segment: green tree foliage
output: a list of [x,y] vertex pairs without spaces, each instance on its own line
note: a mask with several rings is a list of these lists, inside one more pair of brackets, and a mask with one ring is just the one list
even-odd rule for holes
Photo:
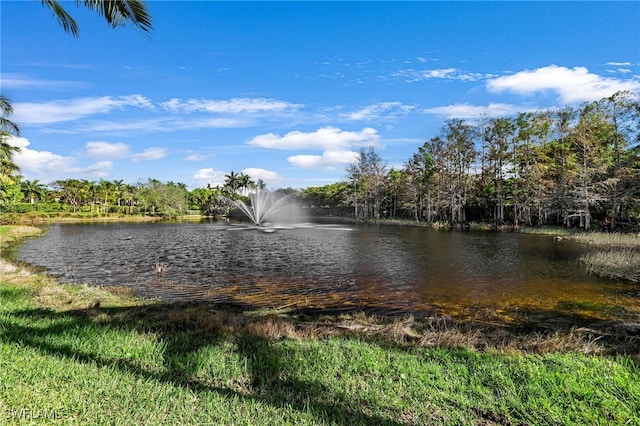
[[11,211],[12,207],[17,204],[20,200],[22,196],[20,189],[20,185],[16,183],[12,183],[4,182],[0,181],[0,212]]
[[[522,113],[513,117],[485,118],[472,123],[459,120],[449,120],[442,126],[440,134],[427,140],[407,162],[401,172],[392,168],[387,174],[383,162],[373,149],[362,151],[357,161],[347,169],[348,181],[338,184],[348,188],[339,200],[324,196],[323,201],[327,209],[346,202],[353,207],[352,214],[359,220],[400,217],[427,222],[444,222],[456,227],[470,221],[482,221],[496,225],[558,225],[588,229],[598,225],[617,231],[621,225],[640,227],[640,105],[637,93],[620,92],[605,99],[559,110]],[[305,202],[318,204],[319,194],[331,193],[333,185],[303,190]]]
[[436,173],[436,159],[432,153],[436,152],[441,143],[441,139],[436,137],[429,141],[424,143],[405,165],[403,172],[404,183],[400,201],[405,211],[417,221],[421,221],[432,222],[434,211],[433,195],[435,191],[432,190],[434,185]]
[[299,195],[300,200],[308,207],[314,211],[316,215],[331,216],[346,216],[351,209],[347,202],[349,198],[350,191],[348,183],[344,182],[340,182],[319,187],[310,187],[301,191]]
[[[13,136],[19,136],[20,132],[19,126],[11,121],[8,117],[13,113],[13,108],[10,100],[0,94],[0,183],[11,185],[16,184],[19,179],[19,168],[14,160],[14,155],[20,152],[20,148],[9,143],[9,139]],[[9,194],[5,190],[3,194]],[[0,197],[2,197],[2,193],[0,193]],[[0,198],[0,202],[4,199]]]
[[225,175],[225,180],[224,187],[228,190],[231,195],[237,195],[239,191],[243,184],[243,179],[242,174],[239,174],[233,171],[232,170],[229,174]]
[[59,202],[72,206],[74,212],[78,212],[85,206],[93,202],[90,190],[90,182],[86,180],[69,179],[67,180],[58,180],[51,184],[54,196]]
[[195,210],[199,210],[201,214],[209,216],[218,216],[227,215],[232,207],[230,200],[232,196],[227,187],[221,186],[212,187],[209,185],[205,188],[195,188],[189,195],[189,203],[191,208]]
[[496,226],[502,225],[505,220],[505,204],[511,201],[507,197],[507,175],[513,171],[514,153],[515,121],[507,118],[492,118],[480,125],[480,132],[482,136],[482,172],[480,180],[482,199],[486,204]]
[[10,119],[7,117],[13,113],[13,107],[10,100],[4,96],[0,95],[0,130],[3,134],[16,135],[20,135],[20,129],[18,125],[10,120]]
[[380,156],[376,153],[375,148],[372,146],[367,149],[362,149],[357,161],[352,164],[347,170],[349,177],[349,185],[352,191],[349,200],[350,204],[354,207],[354,214],[356,218],[363,218],[372,217],[377,219],[381,217],[381,206],[386,165]]
[[611,132],[609,142],[612,153],[612,158],[608,175],[606,179],[599,183],[599,191],[605,201],[605,208],[611,221],[611,227],[615,229],[618,218],[623,217],[623,206],[638,204],[638,198],[640,174],[638,149],[640,145],[640,103],[636,94],[628,91],[623,91],[601,100],[597,104],[605,119],[609,123]]
[[27,202],[32,205],[35,205],[37,201],[44,199],[47,193],[45,185],[36,179],[32,181],[27,180],[21,181],[20,186],[21,191],[23,195],[23,200]]
[[147,182],[138,184],[136,188],[137,202],[138,210],[142,213],[149,215],[153,215],[173,217],[186,214],[188,209],[188,192],[183,184],[177,184],[172,182],[164,183],[154,179],[149,179]]
[[443,140],[445,141],[442,172],[448,184],[446,191],[448,201],[444,219],[452,225],[458,225],[466,222],[466,208],[471,186],[471,168],[476,160],[477,153],[475,146],[476,128],[462,121],[458,119],[447,121],[442,129]]

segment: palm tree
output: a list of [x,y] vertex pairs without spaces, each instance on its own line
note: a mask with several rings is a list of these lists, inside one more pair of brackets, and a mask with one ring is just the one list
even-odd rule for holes
[[239,185],[240,189],[242,189],[242,194],[243,196],[247,196],[249,188],[251,188],[255,186],[255,184],[252,180],[250,176],[244,173],[240,173],[239,177],[238,175]]
[[113,180],[112,182],[116,205],[120,207],[122,199],[123,199],[124,187],[125,185],[123,180]]
[[0,131],[3,134],[19,136],[20,134],[20,130],[19,126],[8,119],[7,116],[13,114],[13,108],[10,100],[4,96],[0,94],[0,111],[1,115],[0,120]]
[[104,197],[103,212],[108,214],[109,206],[109,200],[110,196],[114,189],[114,183],[103,179],[101,179],[98,184],[97,189]]
[[266,188],[266,184],[262,179],[258,179],[258,181],[254,184],[255,188],[259,190],[265,190]]
[[225,184],[224,182],[225,187],[229,188],[231,193],[235,194],[237,191],[241,186],[240,175],[232,171],[227,175],[225,175]]
[[9,183],[15,183],[18,177],[20,169],[18,165],[14,163],[13,156],[14,154],[20,152],[20,148],[13,146],[7,142],[8,134],[0,131],[0,182]]
[[30,204],[34,205],[37,199],[42,199],[46,192],[45,186],[38,180],[36,179],[32,181],[25,180],[21,182],[21,191],[23,192],[24,196],[29,202]]
[[13,108],[9,99],[1,95],[0,96],[0,181],[9,184],[16,182],[16,176],[20,169],[15,163],[13,158],[15,154],[20,152],[20,148],[16,146],[9,144],[8,140],[10,136],[19,136],[20,132],[19,126],[6,117],[13,113]]
[[[112,28],[125,26],[128,22],[147,33],[153,29],[151,21],[151,17],[143,0],[84,0],[83,2],[76,0],[76,5],[82,4],[89,9],[96,12],[105,19]],[[42,4],[46,6],[53,11],[54,15],[64,30],[75,37],[79,37],[79,27],[77,23],[73,18],[62,6],[58,0],[41,0]]]

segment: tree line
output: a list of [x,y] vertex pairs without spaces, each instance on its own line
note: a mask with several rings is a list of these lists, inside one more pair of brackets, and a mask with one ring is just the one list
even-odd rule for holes
[[13,174],[10,179],[4,174],[4,180],[0,180],[0,213],[25,213],[29,212],[52,213],[85,213],[91,215],[113,214],[175,217],[192,213],[200,213],[208,216],[227,215],[233,207],[231,200],[242,199],[249,200],[248,196],[249,192],[258,188],[264,188],[264,184],[261,180],[256,183],[246,174],[231,172],[222,185],[199,188],[189,191],[185,183],[176,182],[163,182],[153,179],[131,185],[121,180],[104,180],[94,181],[83,179],[64,179],[45,184],[37,180],[26,180],[20,175]]
[[554,225],[587,229],[598,226],[614,230],[624,226],[638,226],[640,219],[640,104],[636,93],[625,91],[600,100],[562,109],[522,113],[506,118],[481,117],[473,122],[457,119],[447,120],[440,129],[440,133],[429,139],[411,156],[401,169],[389,168],[373,147],[361,150],[358,160],[347,169],[347,179],[343,182],[304,190],[301,194],[308,204],[332,214],[350,215],[359,220],[380,219],[408,219],[422,222],[464,226],[472,221],[489,223],[495,226]]

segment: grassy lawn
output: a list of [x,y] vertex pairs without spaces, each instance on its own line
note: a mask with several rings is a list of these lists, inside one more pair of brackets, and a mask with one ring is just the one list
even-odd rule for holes
[[[629,335],[618,349],[613,344],[620,336],[594,338],[570,332],[509,331],[502,328],[481,329],[453,322],[371,318],[365,315],[337,316],[255,311],[211,305],[165,304],[136,300],[122,290],[111,292],[95,287],[63,285],[0,259],[0,424],[143,424],[322,425],[528,424],[533,425],[560,424],[640,424],[640,361],[637,338]],[[5,243],[13,233],[0,227],[0,237]]]

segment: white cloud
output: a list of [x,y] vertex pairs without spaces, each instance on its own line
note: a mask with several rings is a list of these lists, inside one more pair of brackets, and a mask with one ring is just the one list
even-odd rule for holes
[[28,139],[20,137],[12,137],[7,140],[11,145],[20,147],[22,152],[15,154],[15,161],[25,176],[32,179],[38,179],[46,182],[54,180],[63,179],[72,176],[84,178],[91,177],[107,177],[113,165],[111,161],[102,161],[86,166],[79,166],[76,164],[78,160],[74,157],[67,157],[47,151],[40,151],[29,149],[30,143]]
[[415,106],[405,105],[400,102],[383,102],[371,105],[370,105],[353,112],[345,114],[341,114],[341,117],[351,120],[358,121],[363,120],[368,120],[387,119],[396,117],[399,115],[405,115],[415,108]]
[[611,69],[605,70],[609,73],[613,73],[626,74],[632,73],[632,70],[627,68],[618,68],[616,69]]
[[[114,132],[125,133],[136,131],[140,133],[167,132],[196,129],[236,128],[255,126],[265,119],[265,114],[272,114],[276,118],[283,114],[287,116],[303,106],[284,101],[262,98],[236,98],[221,101],[192,99],[187,100],[173,99],[161,104],[163,108],[158,110],[151,100],[141,95],[119,96],[92,97],[42,102],[24,102],[14,104],[13,121],[23,124],[48,125],[41,130],[47,133],[72,134],[91,132]],[[152,116],[130,119],[119,115],[116,119],[106,115],[115,111],[126,111],[130,108],[139,108],[155,112]],[[64,123],[64,126],[56,127],[56,123]],[[91,118],[91,121],[81,119]]]
[[75,167],[68,170],[68,172],[74,173],[80,176],[87,176],[91,177],[104,178],[108,176],[114,164],[110,161],[99,161],[99,162],[83,167]]
[[440,69],[433,69],[423,70],[411,69],[401,70],[394,73],[393,76],[397,77],[404,78],[409,82],[416,82],[425,80],[440,79],[464,81],[477,81],[493,77],[495,76],[491,74],[464,72],[455,68],[444,68]]
[[206,118],[177,120],[171,121],[170,126],[165,126],[166,130],[201,128],[232,128],[245,127],[255,125],[255,121],[245,118],[233,118],[211,117]]
[[30,145],[30,141],[26,138],[17,136],[9,135],[5,140],[8,145],[19,148],[22,150]]
[[449,68],[445,69],[441,69],[425,70],[420,72],[423,78],[453,78],[457,70],[454,68]]
[[47,129],[47,133],[57,133],[68,134],[88,132],[119,132],[140,131],[141,133],[160,132],[172,132],[191,129],[212,128],[233,128],[244,127],[255,124],[253,121],[242,118],[224,118],[220,117],[212,118],[194,118],[187,117],[177,119],[157,118],[131,121],[104,121],[94,122],[73,127],[67,127],[63,130],[55,130]]
[[293,166],[304,169],[327,169],[331,170],[336,168],[336,166],[352,163],[358,159],[359,153],[347,150],[337,151],[330,150],[322,152],[322,155],[301,155],[289,156],[287,159]]
[[90,141],[85,144],[86,154],[88,157],[102,159],[113,158],[111,159],[124,158],[130,153],[130,147],[123,143],[112,143],[101,141]]
[[167,155],[167,150],[164,148],[155,147],[151,147],[146,149],[142,152],[131,155],[132,161],[138,161],[157,160],[163,158]]
[[91,97],[68,100],[53,101],[41,103],[14,103],[14,121],[27,124],[47,124],[77,120],[95,114],[105,114],[115,109],[124,109],[127,107],[134,107],[147,109],[151,110],[155,108],[149,99],[141,95],[129,95],[131,96],[113,97],[108,96],[100,97]]
[[271,99],[261,98],[233,98],[229,100],[188,99],[184,100],[174,98],[161,104],[166,109],[176,112],[200,112],[223,113],[231,113],[235,114],[242,113],[271,112],[277,111],[294,110],[299,109],[302,105],[293,104],[288,102]]
[[572,103],[596,100],[613,95],[616,91],[627,90],[634,91],[640,89],[640,80],[624,80],[603,77],[589,72],[587,68],[581,67],[568,68],[555,65],[551,65],[546,67],[518,72],[512,75],[495,78],[487,82],[487,89],[492,92],[510,92],[522,95],[533,94],[539,92],[555,92],[562,103]]
[[254,182],[261,180],[267,184],[273,185],[283,180],[282,179],[277,172],[265,169],[259,168],[245,168],[241,172],[251,177]]
[[522,112],[526,112],[531,109],[515,105],[499,103],[490,103],[486,106],[471,105],[464,103],[466,104],[456,104],[447,106],[430,108],[423,110],[427,113],[443,116],[447,118],[453,118],[464,119],[477,118],[484,115],[494,117],[508,116]]
[[211,187],[224,184],[225,180],[225,172],[221,171],[217,171],[212,168],[205,168],[197,170],[192,176],[195,183],[195,187],[206,187],[208,183]]
[[88,86],[86,83],[74,81],[54,80],[31,78],[23,75],[10,73],[3,73],[2,78],[2,85],[4,89],[27,89],[50,90],[59,90],[63,88],[75,88]]
[[311,169],[333,169],[336,165],[352,163],[359,154],[349,149],[356,147],[379,146],[381,139],[376,129],[366,127],[360,131],[344,131],[335,127],[324,127],[312,132],[293,131],[281,136],[272,133],[257,136],[247,142],[248,144],[265,148],[293,150],[323,150],[320,155],[294,155],[287,158],[290,164],[298,168]]
[[380,137],[375,129],[367,127],[358,132],[350,131],[344,131],[335,127],[325,127],[312,132],[292,131],[283,136],[271,133],[256,136],[247,142],[250,145],[266,148],[291,150],[302,149],[323,149],[327,150],[355,146],[361,147],[372,146],[376,146],[380,144]]
[[37,151],[28,148],[30,141],[22,137],[10,137],[7,141],[10,145],[15,146],[20,148],[20,152],[14,156],[15,163],[20,167],[23,172],[30,172],[38,174],[45,174],[50,171],[64,171],[70,169],[75,161],[74,157],[66,157],[47,151]]
[[193,162],[205,160],[208,157],[197,153],[191,152],[183,159],[186,161],[193,161]]

